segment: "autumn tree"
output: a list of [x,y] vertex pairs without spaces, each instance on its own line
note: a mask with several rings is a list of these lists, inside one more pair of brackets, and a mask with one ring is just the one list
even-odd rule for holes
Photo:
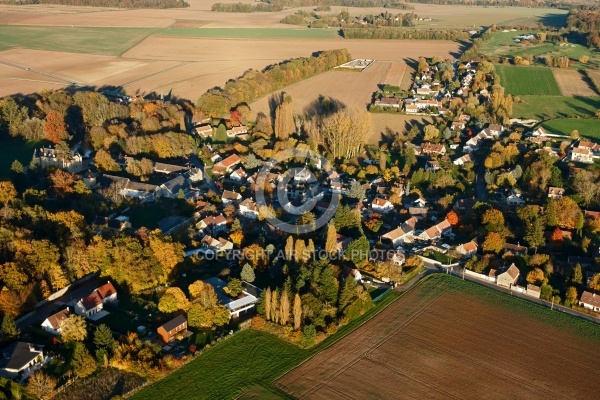
[[170,236],[164,236],[159,229],[151,232],[149,244],[152,251],[162,268],[163,272],[163,276],[161,282],[167,282],[172,271],[177,264],[183,261],[183,244],[176,242],[174,242]]
[[243,259],[247,261],[255,270],[263,270],[268,264],[268,258],[266,253],[262,247],[258,244],[254,243],[249,246],[245,247],[243,251]]
[[271,292],[271,299],[270,306],[269,304],[270,309],[269,313],[272,321],[276,323],[278,323],[280,314],[279,313],[279,303],[278,292],[275,290]]
[[289,136],[295,133],[295,128],[293,116],[293,106],[291,96],[283,93],[280,104],[276,107],[275,114],[275,135],[278,139],[283,140],[287,140]]
[[55,144],[63,140],[69,139],[69,136],[66,130],[66,126],[63,114],[55,110],[51,110],[46,116],[44,126],[45,139]]
[[595,273],[590,280],[588,286],[595,291],[600,291],[600,273]]
[[283,290],[282,292],[280,301],[279,306],[279,323],[283,326],[287,325],[290,315],[290,303],[287,291]]
[[162,312],[169,314],[169,313],[173,313],[179,310],[187,311],[190,308],[191,304],[188,300],[183,292],[180,288],[174,287],[170,287],[172,288],[167,288],[161,297],[158,304],[158,309]]
[[61,330],[61,337],[64,342],[80,342],[86,339],[88,333],[87,330],[87,324],[84,318],[81,316],[73,314],[69,314],[63,321],[60,326]]
[[503,237],[499,233],[495,232],[489,232],[485,239],[482,247],[484,252],[499,253],[503,249],[505,245],[505,241]]
[[264,302],[265,314],[265,319],[267,320],[271,320],[271,310],[272,294],[271,290],[268,286],[265,292]]
[[552,232],[550,240],[553,246],[557,246],[558,247],[562,245],[564,240],[563,234],[561,229],[557,227]]
[[572,268],[570,272],[570,276],[569,278],[572,283],[577,285],[581,285],[583,282],[583,273],[581,264],[577,263],[572,267]]
[[578,294],[577,289],[573,286],[569,286],[566,291],[565,294],[565,302],[569,305],[576,305],[578,301]]
[[15,198],[17,194],[15,187],[12,182],[8,181],[0,181],[0,203],[4,204],[5,205],[11,200]]
[[482,223],[485,227],[488,232],[502,232],[505,228],[505,221],[503,213],[499,210],[495,209],[489,209],[485,211],[482,217]]
[[412,256],[407,257],[405,261],[405,267],[409,269],[414,268],[419,268],[423,266],[423,262],[422,258],[416,255],[412,255]]
[[227,286],[224,288],[224,292],[234,298],[237,298],[238,295],[243,292],[243,287],[242,283],[239,279],[235,278],[234,278],[229,281]]
[[20,330],[17,327],[13,318],[9,313],[5,313],[2,320],[0,327],[0,337],[3,342],[12,340],[18,338],[20,334]]
[[242,268],[241,274],[241,278],[245,281],[251,283],[255,280],[255,274],[253,268],[249,265],[251,264],[246,263]]
[[297,292],[294,297],[293,312],[293,318],[294,328],[295,330],[299,330],[301,326],[302,320],[302,307],[301,298],[300,296]]
[[113,172],[120,171],[121,167],[117,163],[107,151],[101,148],[94,157],[94,163],[96,167],[101,171],[106,172]]
[[188,290],[191,298],[194,302],[198,302],[205,308],[211,308],[217,305],[218,301],[216,293],[213,286],[200,280],[198,280],[189,285]]
[[539,286],[547,282],[546,278],[543,271],[539,268],[534,268],[534,269],[530,271],[527,275],[526,279],[528,283]]
[[459,222],[459,218],[457,213],[454,211],[450,211],[446,216],[446,221],[447,219],[448,223],[454,227],[456,227],[457,226]]
[[70,364],[71,368],[78,377],[83,378],[90,375],[96,370],[97,366],[95,361],[83,343],[79,342],[75,342],[73,348]]
[[556,212],[558,226],[568,229],[573,229],[577,224],[581,211],[579,207],[576,202],[572,199],[568,197],[564,197],[556,201],[557,214]]
[[27,381],[26,389],[28,393],[37,398],[41,399],[50,398],[52,393],[57,385],[57,382],[55,378],[39,370],[31,374]]

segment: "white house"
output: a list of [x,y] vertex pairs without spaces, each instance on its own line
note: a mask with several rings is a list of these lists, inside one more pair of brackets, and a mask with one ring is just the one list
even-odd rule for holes
[[201,136],[205,138],[209,138],[212,137],[213,131],[213,129],[211,125],[198,125],[191,131],[195,134]]
[[564,194],[565,190],[564,188],[554,187],[549,187],[548,192],[548,198],[550,198],[557,199],[557,200],[562,198]]
[[460,254],[461,254],[462,258],[470,258],[476,254],[478,249],[477,241],[473,240],[472,241],[465,243],[462,244],[456,247],[456,251]]
[[388,200],[380,198],[377,198],[373,200],[372,204],[372,208],[373,210],[378,212],[385,213],[392,211],[394,208],[393,204]]
[[426,171],[433,171],[433,172],[437,171],[441,169],[440,163],[437,161],[432,160],[428,160],[426,163],[425,168]]
[[108,303],[113,303],[117,301],[117,292],[112,283],[109,282],[104,285],[97,288],[88,296],[77,301],[73,301],[75,314],[83,316],[87,318],[91,318],[95,315],[103,311],[104,305]]
[[208,216],[201,220],[197,223],[196,228],[202,231],[210,231],[214,236],[218,232],[226,230],[226,218],[221,214],[215,216]]
[[221,199],[223,203],[223,204],[227,205],[232,204],[232,203],[241,201],[242,197],[241,194],[234,191],[224,190]]
[[234,127],[226,130],[226,132],[227,136],[231,138],[236,136],[239,135],[246,134],[248,131],[246,126],[242,125]]
[[243,201],[239,204],[239,210],[240,214],[247,218],[255,220],[256,219],[258,219],[259,214],[259,210],[258,206],[252,199],[248,198]]
[[526,202],[522,197],[521,193],[518,192],[513,190],[506,198],[506,204],[510,206],[522,206],[526,204]]
[[600,296],[596,296],[595,293],[587,292],[589,291],[584,291],[581,296],[579,303],[579,305],[585,308],[593,311],[600,312]]
[[43,321],[41,325],[42,329],[54,335],[60,335],[61,331],[61,325],[64,320],[68,317],[69,313],[69,307],[60,311],[50,316]]
[[593,162],[593,154],[591,150],[587,148],[573,148],[570,153],[570,160],[572,161],[585,163],[592,164]]
[[0,360],[0,375],[9,378],[26,377],[35,370],[43,365],[44,359],[43,350],[43,346],[25,342],[15,342],[0,351],[2,357]]
[[83,171],[83,157],[78,152],[70,151],[66,154],[62,154],[53,148],[43,148],[34,150],[33,161],[39,165],[43,169],[50,167],[55,167],[66,170],[72,173],[77,173]]
[[470,154],[466,154],[461,157],[458,158],[453,161],[453,164],[458,166],[462,166],[468,163],[471,163],[472,161]]
[[401,245],[406,238],[413,233],[416,224],[418,220],[416,217],[411,217],[400,226],[393,230],[381,236],[382,242],[384,239],[390,241],[393,247],[397,247]]
[[243,168],[241,167],[238,168],[231,173],[230,178],[231,179],[237,182],[243,182],[247,179],[247,175]]
[[216,239],[209,235],[207,235],[202,239],[201,243],[203,247],[208,248],[212,250],[217,253],[224,251],[233,249],[233,243],[223,238]]
[[260,296],[260,290],[256,287],[246,282],[242,282],[243,290],[241,294],[235,299],[230,297],[225,294],[224,290],[227,285],[227,283],[217,277],[213,277],[205,280],[205,282],[213,286],[218,299],[229,311],[231,317],[236,318],[247,313],[254,308]]
[[452,234],[452,228],[449,222],[445,218],[445,220],[433,226],[426,230],[420,235],[420,239],[425,240],[432,240],[440,238],[443,236],[447,236]]

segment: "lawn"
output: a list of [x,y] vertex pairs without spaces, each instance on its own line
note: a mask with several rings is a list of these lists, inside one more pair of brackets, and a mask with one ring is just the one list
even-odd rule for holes
[[542,125],[549,133],[569,135],[573,130],[577,130],[581,136],[596,139],[600,139],[600,119],[577,119],[562,118],[546,121]]
[[[559,56],[566,56],[575,61],[574,68],[581,69],[585,69],[589,65],[578,62],[579,58],[583,55],[587,55],[590,59],[590,63],[595,64],[600,64],[600,54],[591,50],[582,44],[571,43],[562,46],[547,42],[535,44],[526,44],[514,42],[514,38],[522,34],[536,33],[532,31],[517,31],[515,32],[495,32],[490,39],[484,42],[481,47],[482,54],[511,58],[528,54],[538,58],[543,58],[546,56],[558,57]],[[544,60],[536,60],[541,63]]]
[[561,96],[561,92],[555,79],[551,69],[547,68],[533,67],[524,67],[505,65],[496,65],[496,71],[500,77],[500,82],[504,87],[507,93],[520,96],[525,95],[532,95]]
[[568,118],[577,116],[588,117],[593,116],[600,107],[600,97],[582,97],[550,96],[521,96],[521,103],[515,103],[513,106],[513,117],[518,118],[550,119],[559,118]]
[[139,206],[128,212],[128,215],[133,228],[136,229],[143,226],[151,230],[157,229],[159,221],[171,215],[171,210],[167,209],[168,205],[159,201],[157,201],[152,203]]
[[119,28],[97,27],[68,27],[0,25],[0,51],[12,48],[22,48],[79,53],[107,55],[120,55],[139,43],[149,35],[158,30],[151,28]]
[[222,38],[241,38],[264,39],[294,39],[298,38],[305,39],[331,39],[339,36],[337,29],[290,29],[268,28],[173,28],[161,31],[162,35],[174,36],[197,37]]
[[4,155],[3,157],[0,157],[0,178],[8,178],[10,171],[10,167],[14,160],[18,160],[26,167],[30,164],[35,149],[38,148],[47,143],[45,140],[35,140],[25,141],[16,139],[14,140],[4,140],[0,141],[0,147]]

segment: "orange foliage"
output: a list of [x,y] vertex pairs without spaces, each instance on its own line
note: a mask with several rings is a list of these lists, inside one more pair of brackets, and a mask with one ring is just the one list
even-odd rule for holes
[[446,221],[447,219],[451,226],[457,226],[459,222],[459,218],[456,212],[454,211],[450,211],[446,216]]

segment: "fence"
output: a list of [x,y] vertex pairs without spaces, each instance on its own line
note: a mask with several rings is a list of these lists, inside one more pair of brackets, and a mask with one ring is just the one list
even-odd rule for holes
[[479,279],[491,282],[496,283],[496,278],[494,277],[490,277],[486,275],[477,273],[469,270],[468,269],[464,269],[464,273],[469,276]]

